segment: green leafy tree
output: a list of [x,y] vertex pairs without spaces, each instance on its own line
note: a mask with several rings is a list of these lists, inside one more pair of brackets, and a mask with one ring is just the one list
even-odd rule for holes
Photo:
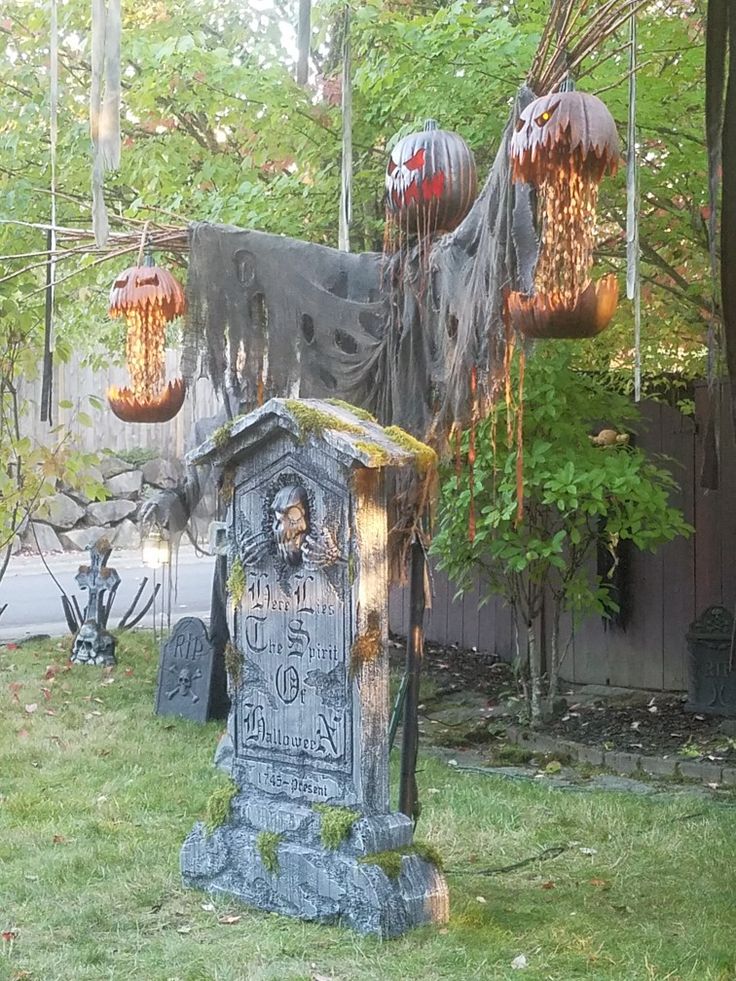
[[[592,570],[591,559],[600,545],[615,553],[619,543],[628,539],[639,549],[650,550],[690,530],[679,511],[667,502],[675,484],[669,472],[628,443],[627,431],[636,427],[639,415],[628,399],[607,386],[604,379],[570,370],[575,345],[549,341],[537,346],[525,370],[523,415],[511,400],[500,399],[475,434],[476,457],[472,473],[473,501],[467,466],[445,476],[441,497],[438,533],[432,546],[442,566],[461,589],[479,571],[487,599],[500,595],[511,605],[518,639],[518,669],[534,722],[550,711],[557,693],[562,650],[561,626],[564,613],[571,613],[574,621],[591,614],[606,615],[616,608],[606,582]],[[552,600],[552,641],[544,678],[539,645],[540,616],[545,595]],[[601,428],[600,420],[622,437],[610,446],[596,446],[589,435]],[[470,434],[464,434],[463,449],[467,460]],[[472,508],[475,534],[469,535]],[[518,356],[513,375],[519,380]]]

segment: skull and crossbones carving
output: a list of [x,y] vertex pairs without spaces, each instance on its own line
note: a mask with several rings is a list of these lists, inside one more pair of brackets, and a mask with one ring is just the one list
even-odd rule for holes
[[[179,669],[175,687],[166,693],[169,700],[177,696],[184,698],[191,698],[192,702],[196,704],[199,700],[199,696],[195,692],[192,687],[194,681],[202,677],[202,673],[199,668],[194,672],[188,667],[183,667]],[[177,666],[175,665],[170,668],[171,673],[177,673]]]

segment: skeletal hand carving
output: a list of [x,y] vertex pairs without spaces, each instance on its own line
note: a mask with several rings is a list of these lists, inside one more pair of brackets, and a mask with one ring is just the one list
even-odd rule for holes
[[324,569],[334,565],[342,560],[339,547],[332,532],[327,527],[323,526],[319,533],[312,535],[307,535],[302,546],[302,551],[305,567],[313,569]]

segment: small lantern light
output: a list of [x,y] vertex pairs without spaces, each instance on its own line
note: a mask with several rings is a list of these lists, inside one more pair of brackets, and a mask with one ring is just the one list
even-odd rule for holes
[[159,568],[168,564],[170,559],[170,553],[169,544],[164,538],[160,530],[154,527],[149,530],[142,540],[142,557],[144,565],[150,568],[155,569]]
[[156,266],[149,251],[142,262],[124,271],[116,278],[110,293],[109,312],[112,317],[123,316],[127,323],[126,357],[131,380],[131,388],[109,388],[108,401],[115,415],[127,422],[165,422],[174,417],[182,406],[185,395],[184,379],[179,378],[165,385],[165,356],[164,352],[166,324],[185,312],[186,302],[182,286],[166,269]]

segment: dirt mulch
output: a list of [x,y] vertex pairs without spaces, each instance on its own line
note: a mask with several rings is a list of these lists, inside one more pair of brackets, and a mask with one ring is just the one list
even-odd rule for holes
[[[612,705],[607,699],[576,700],[576,692],[563,688],[562,693],[568,706],[544,727],[543,732],[556,737],[606,749],[631,752],[654,756],[676,756],[683,759],[700,759],[732,764],[736,763],[736,720],[725,720],[721,717],[696,714],[684,710],[685,696],[666,693],[656,694],[648,700],[639,692],[632,693],[630,703],[617,701]],[[425,676],[430,682],[431,698],[430,711],[436,712],[448,697],[464,691],[483,697],[488,710],[496,709],[487,724],[490,733],[497,731],[499,719],[514,722],[513,711],[520,693],[509,664],[475,651],[429,643],[425,646]],[[403,640],[395,637],[391,660],[398,669],[402,664]],[[468,727],[467,744],[478,744],[478,721]],[[462,733],[455,731],[452,740],[457,745],[462,744]],[[510,701],[510,711],[505,715],[500,714]]]

